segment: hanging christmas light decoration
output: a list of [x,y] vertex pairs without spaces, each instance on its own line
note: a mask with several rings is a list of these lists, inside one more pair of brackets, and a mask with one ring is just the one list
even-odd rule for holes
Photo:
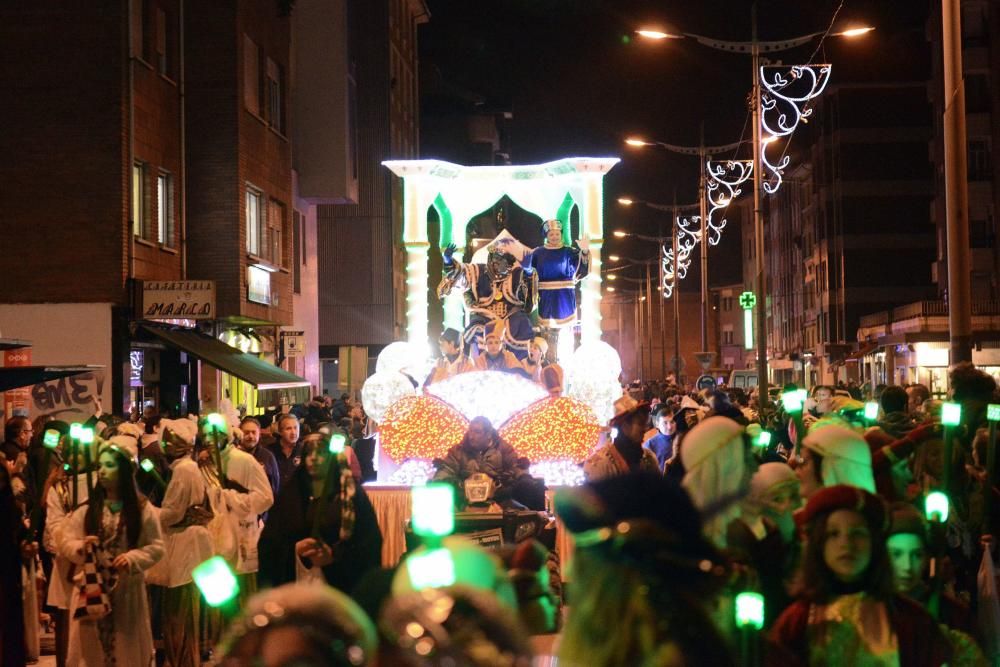
[[601,426],[591,407],[579,400],[568,397],[551,397],[541,400],[515,415],[499,429],[500,437],[513,447],[519,456],[527,457],[531,461],[559,459],[580,462],[586,459],[598,442]]
[[771,174],[771,178],[763,183],[764,190],[770,194],[776,193],[782,184],[783,174],[791,158],[782,151],[777,158],[768,158],[768,150],[774,151],[779,138],[789,137],[801,123],[807,122],[813,110],[807,107],[808,102],[820,95],[829,81],[832,67],[828,64],[812,65],[769,65],[761,66],[759,72],[761,86],[760,117],[762,138],[760,159],[763,165]]
[[[709,207],[707,228],[709,244],[715,246],[720,242],[723,229],[728,221],[715,213],[728,207],[742,192],[741,185],[752,176],[753,160],[742,160],[706,161],[706,196]],[[666,245],[661,246],[662,284],[665,299],[672,295],[674,278],[673,272],[676,264],[678,280],[684,279],[691,262],[691,253],[701,241],[701,217],[697,215],[688,217],[678,217],[677,223],[678,245],[678,261],[674,261],[673,248]]]
[[429,395],[407,396],[395,402],[387,409],[379,427],[380,445],[385,453],[397,464],[409,459],[421,459],[430,460],[443,457],[449,448],[462,440],[468,427],[468,420],[455,408],[436,397]]

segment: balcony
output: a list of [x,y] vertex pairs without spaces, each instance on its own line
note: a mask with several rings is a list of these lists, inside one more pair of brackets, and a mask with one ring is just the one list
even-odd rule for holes
[[[945,333],[949,330],[948,315],[948,304],[942,300],[919,301],[894,308],[890,311],[881,311],[861,316],[856,338],[861,341],[878,339],[893,334]],[[1000,331],[1000,300],[972,300],[971,306],[973,330],[978,332],[991,331]]]

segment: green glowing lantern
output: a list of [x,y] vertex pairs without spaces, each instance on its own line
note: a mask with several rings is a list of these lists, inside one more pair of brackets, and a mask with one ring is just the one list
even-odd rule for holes
[[802,411],[803,407],[803,403],[802,398],[798,391],[793,391],[782,394],[782,402],[784,409],[787,413],[798,413]]
[[927,495],[925,499],[925,516],[930,521],[935,521],[943,523],[947,521],[949,514],[950,503],[948,497],[945,493],[938,491],[934,491]]
[[155,467],[151,459],[147,459],[141,460],[140,465],[141,469],[147,473],[152,473]]
[[79,440],[82,432],[83,428],[82,424],[78,423],[72,423],[70,426],[70,434],[71,438],[75,440]]
[[412,521],[413,531],[420,536],[440,538],[451,534],[454,530],[454,492],[453,487],[447,484],[437,483],[419,487],[413,487],[411,492],[412,498]]
[[763,629],[764,619],[765,602],[763,597],[760,593],[752,592],[743,592],[738,594],[735,600],[735,614],[736,626],[742,628],[747,627],[751,627],[757,630]]
[[878,416],[879,408],[879,403],[872,401],[865,403],[864,412],[864,418],[869,421],[876,421]]
[[43,441],[44,446],[49,449],[54,449],[59,445],[60,435],[58,431],[54,429],[47,429],[44,434]]
[[219,413],[210,413],[207,417],[207,423],[211,429],[219,431],[226,431],[226,419]]
[[436,588],[449,586],[454,584],[456,579],[454,562],[450,550],[443,548],[438,548],[415,554],[406,559],[407,574],[414,589],[419,590],[426,588]]
[[1000,421],[1000,404],[988,404],[987,409],[987,420],[993,422]]
[[203,562],[194,568],[192,575],[195,583],[204,596],[206,603],[213,607],[219,607],[234,599],[239,594],[239,583],[224,558],[220,556],[215,556]]
[[768,431],[762,431],[757,439],[757,445],[762,448],[766,448],[770,445],[772,438],[772,434]]
[[946,402],[942,404],[941,417],[942,424],[949,426],[954,426],[959,424],[961,419],[961,404],[952,402]]
[[337,433],[330,436],[329,451],[332,454],[340,454],[344,452],[346,442],[346,438],[343,434]]
[[95,435],[94,434],[94,430],[91,428],[81,428],[79,437],[79,441],[83,444],[89,444],[93,443]]

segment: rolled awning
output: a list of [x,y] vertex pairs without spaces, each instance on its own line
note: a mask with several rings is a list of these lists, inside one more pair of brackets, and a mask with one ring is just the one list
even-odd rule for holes
[[28,366],[0,367],[0,392],[50,381],[66,377],[103,369],[101,365],[68,365],[64,366]]
[[214,338],[190,329],[168,328],[143,324],[142,329],[167,344],[190,354],[215,367],[256,387],[258,391],[258,406],[278,405],[284,398],[290,404],[307,402],[310,397],[311,384],[307,380],[249,354],[240,351]]

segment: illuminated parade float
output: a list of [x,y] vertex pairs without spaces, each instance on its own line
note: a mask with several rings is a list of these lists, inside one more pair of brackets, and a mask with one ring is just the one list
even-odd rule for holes
[[[385,161],[384,165],[403,180],[403,241],[406,251],[406,340],[388,345],[378,358],[376,371],[363,386],[362,399],[367,414],[379,424],[380,482],[422,483],[432,471],[432,462],[461,440],[471,418],[485,415],[508,443],[533,463],[532,472],[554,486],[583,480],[579,464],[591,453],[620,393],[621,364],[617,352],[601,340],[601,250],[603,243],[603,180],[618,158],[567,158],[539,165],[467,167],[437,160]],[[546,241],[535,250],[527,247],[505,230],[464,262],[469,221],[504,196],[541,219]],[[432,374],[437,351],[429,339],[429,292],[440,279],[437,292],[444,303],[443,327],[461,333],[460,347],[466,355],[488,349],[491,334],[502,340],[506,366],[502,372],[481,358],[464,372]],[[546,381],[521,367],[538,335],[554,343]],[[444,262],[444,276],[429,276],[428,259],[431,243],[438,243]],[[439,238],[429,238],[428,216],[433,207],[440,221]],[[570,220],[575,206],[579,221],[579,238],[572,238]]]

